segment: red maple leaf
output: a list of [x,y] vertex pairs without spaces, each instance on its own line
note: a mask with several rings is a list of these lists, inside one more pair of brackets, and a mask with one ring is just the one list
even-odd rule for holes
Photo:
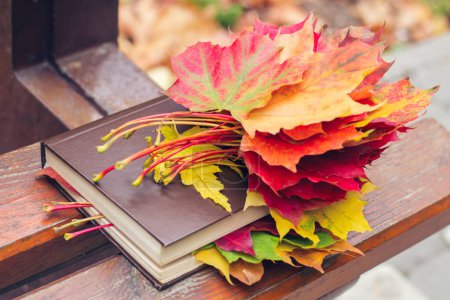
[[264,183],[256,176],[250,174],[249,179],[249,190],[258,192],[262,195],[264,200],[266,204],[270,209],[274,209],[279,212],[280,215],[289,220],[294,224],[298,224],[301,218],[305,211],[318,209],[326,206],[336,201],[329,200],[315,199],[305,200],[298,197],[286,197],[282,195],[278,195],[274,193],[272,189]]
[[296,184],[290,187],[284,189],[279,192],[286,197],[298,197],[305,200],[312,199],[318,199],[330,201],[337,201],[345,197],[346,191],[335,186],[329,183],[324,182],[314,183],[306,179],[302,179]]
[[278,135],[264,134],[257,132],[254,138],[250,138],[247,134],[243,136],[240,148],[242,152],[253,151],[259,154],[269,165],[278,166],[282,166],[293,172],[297,171],[296,167],[302,157],[309,155],[315,155],[322,154],[330,150],[341,149],[346,142],[361,137],[362,133],[356,130],[355,126],[349,126],[342,128],[331,128],[326,131],[326,135],[316,135],[309,138],[298,143],[291,143],[283,139]]
[[249,151],[251,152],[242,152],[241,155],[244,159],[250,174],[253,174],[257,176],[275,192],[294,185],[304,178],[316,183],[321,182],[326,182],[348,191],[353,190],[359,190],[359,184],[352,178],[347,178],[339,176],[330,175],[324,176],[314,171],[303,168],[300,167],[296,173],[292,172],[284,167],[268,165],[257,153]]

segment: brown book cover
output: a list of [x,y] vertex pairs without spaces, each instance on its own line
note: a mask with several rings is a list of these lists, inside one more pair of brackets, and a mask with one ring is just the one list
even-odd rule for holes
[[[167,186],[156,184],[151,177],[147,177],[139,188],[130,185],[142,170],[144,158],[131,163],[121,171],[114,171],[109,174],[97,184],[91,181],[94,174],[137,151],[147,147],[145,136],[155,136],[154,127],[137,131],[129,140],[118,140],[109,150],[102,154],[96,152],[95,146],[101,145],[100,138],[106,134],[112,129],[130,120],[148,115],[182,110],[186,110],[166,97],[161,97],[151,101],[107,117],[49,139],[42,142],[42,161],[45,165],[45,147],[51,151],[68,164],[88,182],[93,185],[143,227],[165,247],[230,215],[221,207],[208,200],[203,199],[197,191],[191,186],[185,186],[177,179]],[[223,168],[223,172],[218,175],[226,188],[222,191],[228,198],[234,213],[243,209],[246,195],[246,182],[232,171],[227,168]]]

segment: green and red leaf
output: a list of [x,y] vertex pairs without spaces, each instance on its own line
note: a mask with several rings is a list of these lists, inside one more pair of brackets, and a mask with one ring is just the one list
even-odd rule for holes
[[272,92],[283,86],[298,83],[302,78],[302,74],[306,66],[294,66],[287,61],[280,64],[279,59],[280,50],[274,41],[267,36],[251,31],[242,31],[230,46],[223,47],[209,43],[198,43],[172,59],[172,65],[178,79],[165,93],[178,103],[187,107],[192,111],[230,111],[233,116],[239,120],[246,116],[253,109],[265,106],[270,99]]
[[251,236],[251,231],[264,231],[269,232],[273,234],[278,234],[273,222],[262,220],[250,224],[252,225],[245,226],[235,231],[230,233],[219,239],[215,241],[215,244],[223,250],[228,251],[236,251],[245,253],[254,256],[253,243]]

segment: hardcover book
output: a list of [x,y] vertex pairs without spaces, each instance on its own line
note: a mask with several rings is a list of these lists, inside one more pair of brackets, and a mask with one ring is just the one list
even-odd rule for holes
[[165,96],[164,96],[135,107],[104,118],[42,142],[42,166],[52,168],[79,193],[75,193],[67,189],[63,192],[70,199],[79,202],[87,201],[93,204],[93,208],[85,208],[84,213],[88,215],[103,214],[107,220],[100,219],[96,221],[100,224],[110,221],[114,227],[104,228],[104,232],[139,269],[159,288],[164,287],[201,266],[190,253],[195,250],[233,231],[267,215],[268,211],[265,207],[252,207],[243,212],[247,188],[247,182],[235,173],[226,168],[218,175],[226,187],[222,192],[229,198],[233,213],[229,214],[221,207],[208,200],[203,199],[195,189],[184,185],[178,180],[167,186],[156,184],[149,176],[140,187],[132,187],[133,177],[141,171],[144,158],[131,164],[122,170],[115,172],[98,183],[91,181],[93,174],[113,164],[128,153],[133,153],[146,146],[144,136],[154,136],[156,132],[141,130],[131,137],[134,142],[120,142],[106,153],[98,154],[95,148],[99,143],[99,138],[114,128],[130,120],[149,115],[174,111],[186,110]]

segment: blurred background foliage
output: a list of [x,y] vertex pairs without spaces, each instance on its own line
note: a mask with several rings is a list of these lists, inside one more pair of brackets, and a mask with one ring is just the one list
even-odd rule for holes
[[170,56],[177,54],[187,46],[199,41],[210,41],[221,44],[228,42],[228,30],[237,31],[252,24],[256,16],[266,22],[279,25],[293,24],[303,19],[312,10],[319,18],[319,26],[326,24],[331,27],[338,28],[353,25],[370,25],[376,27],[385,26],[385,37],[389,42],[391,47],[396,47],[422,40],[444,33],[450,28],[450,0],[276,0],[167,0],[121,0],[119,11],[119,48],[154,80],[164,88],[168,87],[175,79],[170,69]]

